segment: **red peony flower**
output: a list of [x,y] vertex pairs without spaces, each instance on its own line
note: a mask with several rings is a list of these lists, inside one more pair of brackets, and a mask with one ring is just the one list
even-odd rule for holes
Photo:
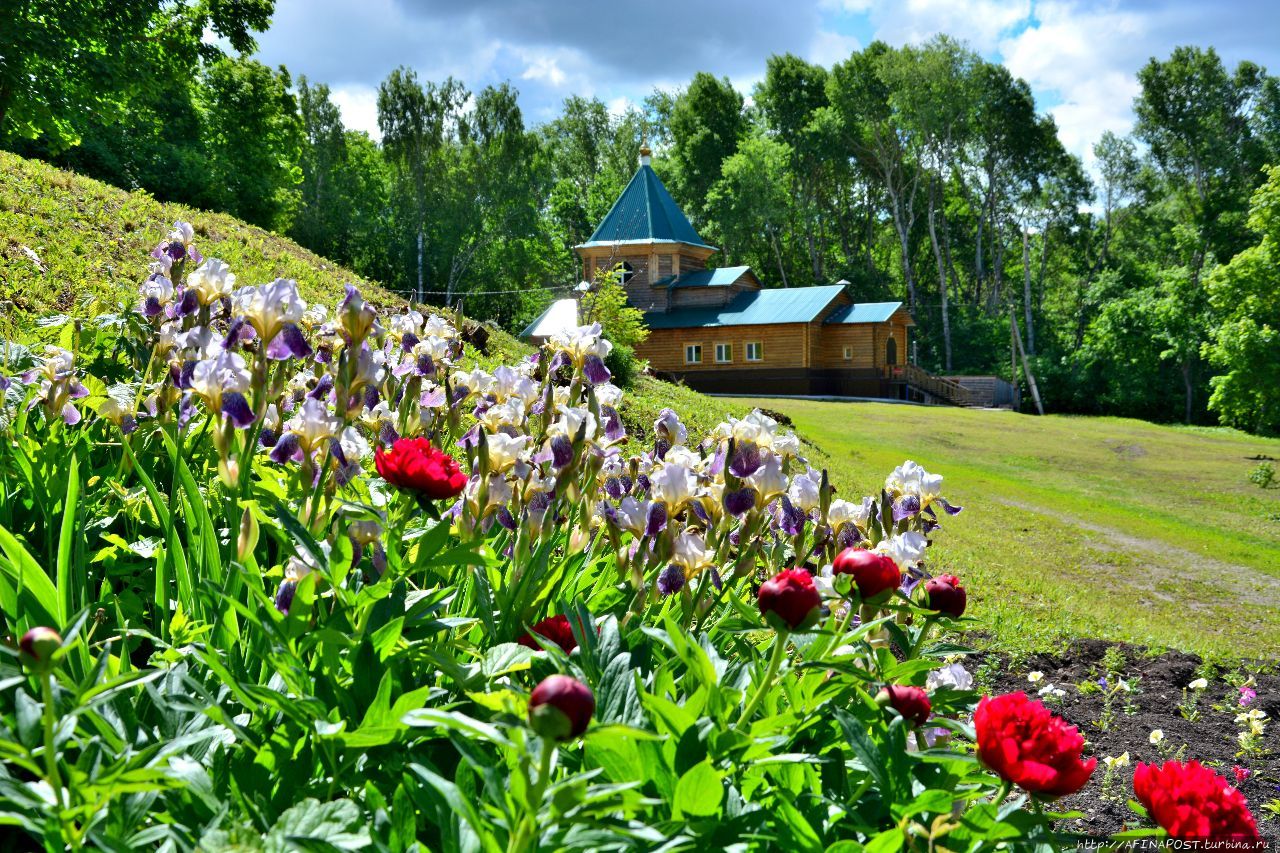
[[53,655],[61,648],[63,641],[59,633],[49,627],[37,626],[27,631],[19,640],[20,659],[25,666],[37,672],[46,672],[53,667]]
[[895,561],[889,556],[858,548],[847,548],[838,555],[833,564],[833,573],[851,575],[862,599],[867,601],[887,596],[901,584],[902,578],[901,571]]
[[925,724],[931,715],[931,703],[926,691],[919,687],[903,685],[886,685],[879,692],[876,698],[877,703],[883,707],[892,707],[908,722],[917,726]]
[[964,614],[967,603],[967,594],[958,577],[950,574],[943,574],[925,582],[926,607],[957,619]]
[[1253,841],[1260,840],[1257,827],[1243,794],[1229,785],[1223,777],[1195,761],[1186,762],[1168,761],[1162,766],[1139,763],[1135,769],[1133,782],[1135,794],[1154,821],[1174,839],[1193,840],[1210,840],[1231,839]]
[[761,613],[776,629],[799,630],[809,627],[818,619],[821,607],[821,598],[809,573],[803,570],[789,569],[781,572],[761,585],[758,595],[758,603]]
[[1076,728],[1050,712],[1041,702],[1029,699],[1023,692],[992,697],[982,697],[974,716],[979,757],[986,766],[1004,779],[1044,798],[1055,798],[1075,793],[1085,785],[1096,767],[1097,758],[1081,759],[1084,740]]
[[531,634],[536,634],[560,646],[566,654],[570,652],[577,647],[577,641],[573,634],[569,620],[564,615],[555,615],[542,620],[531,626],[531,633],[527,632],[521,635],[516,641],[520,644],[539,651],[543,649]]
[[397,439],[389,452],[379,448],[374,456],[378,474],[391,485],[417,493],[429,499],[440,500],[456,497],[466,486],[468,479],[451,456],[435,448],[427,438]]
[[594,696],[589,688],[572,677],[556,674],[544,679],[533,691],[528,702],[529,723],[539,735],[562,741],[569,740],[582,734],[587,728],[595,709]]

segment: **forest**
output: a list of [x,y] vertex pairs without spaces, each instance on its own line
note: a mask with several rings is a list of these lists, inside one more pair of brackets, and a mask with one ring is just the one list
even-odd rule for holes
[[557,116],[538,125],[526,119],[510,83],[473,91],[460,79],[423,80],[410,68],[397,68],[378,87],[379,140],[345,126],[328,86],[255,61],[253,35],[269,26],[273,0],[178,5],[107,0],[76,4],[57,1],[52,15],[23,2],[0,35],[0,147],[157,197],[227,212],[274,231],[419,301],[463,306],[468,314],[516,329],[582,278],[571,246],[585,239],[633,173],[641,144],[653,146],[654,166],[707,242],[720,247],[719,263],[749,263],[769,288],[847,281],[855,301],[902,299],[917,319],[919,364],[934,372],[1010,375],[1011,322],[1015,317],[1049,411],[1228,425],[1259,433],[1280,432],[1280,140],[1280,79],[1247,60],[1229,68],[1211,46],[1181,46],[1139,68],[1132,135],[1103,134],[1088,166],[1064,148],[1054,123],[1024,82],[950,37],[902,47],[875,42],[828,68],[792,55],[762,56],[764,78],[749,94],[706,72],[616,115],[601,100],[570,96]]

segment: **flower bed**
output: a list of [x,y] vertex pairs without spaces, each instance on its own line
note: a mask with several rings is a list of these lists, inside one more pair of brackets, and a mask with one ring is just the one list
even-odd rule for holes
[[[941,495],[942,479],[908,461],[891,473],[879,494],[849,501],[803,459],[798,439],[760,411],[692,437],[675,410],[663,410],[645,447],[629,442],[599,327],[556,337],[535,357],[485,372],[472,364],[454,318],[408,312],[382,316],[351,287],[332,313],[304,302],[291,280],[241,287],[225,264],[203,259],[183,223],[157,248],[137,306],[86,323],[46,323],[51,342],[41,355],[8,347],[0,541],[0,602],[16,647],[0,664],[1,819],[53,847],[296,848],[490,850],[745,847],[809,849],[986,849],[1013,842],[1064,844],[1053,802],[1078,791],[1096,771],[1079,732],[1020,692],[980,699],[962,662],[971,651],[950,640],[967,604],[963,579],[928,573],[928,549],[953,506]],[[1169,831],[1252,840],[1257,830],[1234,789],[1209,771],[1181,765],[1144,773],[1138,796]]]

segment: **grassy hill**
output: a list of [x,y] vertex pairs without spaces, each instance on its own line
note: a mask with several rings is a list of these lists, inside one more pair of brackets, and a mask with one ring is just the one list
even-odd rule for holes
[[[646,431],[663,406],[675,407],[698,436],[722,418],[760,404],[792,416],[815,465],[828,467],[845,496],[875,491],[888,471],[908,457],[947,477],[947,494],[970,509],[946,523],[934,569],[952,569],[969,579],[974,609],[1000,647],[1042,650],[1077,635],[1122,639],[1212,653],[1254,655],[1280,651],[1280,489],[1260,490],[1245,480],[1258,455],[1280,457],[1280,443],[1222,430],[1186,430],[1121,419],[1035,418],[1005,413],[885,405],[707,398],[685,388],[642,377],[630,391],[624,416],[632,428]],[[395,304],[396,295],[276,235],[227,216],[169,204],[0,152],[0,336],[28,337],[33,318],[53,311],[83,316],[99,304],[132,299],[145,270],[146,254],[178,218],[195,224],[203,253],[228,261],[243,283],[262,282],[278,276],[297,278],[307,299],[334,302],[344,282],[356,282],[372,299]],[[484,365],[524,357],[529,348],[503,332],[494,331]]]
[[[281,277],[297,279],[305,299],[334,303],[346,282],[356,283],[368,299],[392,305],[401,301],[395,294],[281,236],[247,224],[231,216],[158,201],[143,192],[129,192],[38,162],[0,151],[0,337],[28,338],[32,319],[51,312],[83,316],[99,305],[133,300],[146,271],[147,253],[164,237],[176,219],[193,223],[202,253],[228,262],[241,283],[258,283]],[[695,430],[708,429],[726,414],[746,412],[747,407],[735,401],[713,401],[688,390],[642,377],[632,390],[627,420],[633,425],[651,424],[662,406],[676,407]],[[527,346],[497,330],[492,334],[489,362],[518,359],[530,352]]]
[[945,496],[967,506],[967,512],[945,522],[933,570],[952,570],[969,580],[974,614],[985,621],[999,645],[1013,649],[1042,649],[1077,636],[1102,637],[1230,656],[1280,653],[1280,488],[1261,489],[1247,480],[1259,457],[1280,458],[1280,442],[1223,429],[1169,427],[1129,419],[1018,415],[1014,413],[891,405],[760,399],[746,402],[785,412],[830,463],[833,480],[860,494],[877,487],[884,473],[907,456],[946,478]]

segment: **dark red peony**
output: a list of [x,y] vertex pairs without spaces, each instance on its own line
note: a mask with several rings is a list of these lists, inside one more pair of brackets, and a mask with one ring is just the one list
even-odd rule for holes
[[557,674],[550,676],[537,685],[530,696],[528,707],[530,724],[539,735],[556,740],[565,741],[581,735],[587,728],[595,709],[594,696],[589,688],[572,677]]
[[877,703],[883,707],[890,707],[897,711],[906,721],[916,726],[925,724],[931,715],[931,703],[926,691],[919,687],[903,685],[886,685],[879,692],[876,698]]
[[404,438],[396,440],[389,451],[379,448],[375,455],[375,463],[379,475],[390,484],[434,500],[454,498],[464,490],[468,479],[451,456],[435,448],[427,438]]
[[1041,702],[1029,699],[1023,692],[992,697],[982,697],[974,716],[979,758],[987,767],[1003,778],[1042,798],[1055,798],[1075,793],[1085,785],[1096,767],[1097,758],[1082,760],[1083,738],[1075,727],[1050,712]]
[[964,614],[967,603],[967,594],[958,577],[950,574],[943,574],[925,582],[926,607],[957,619]]
[[781,572],[761,585],[758,594],[758,604],[761,614],[777,629],[800,630],[810,626],[819,618],[821,607],[821,598],[809,573],[803,570],[789,569]]
[[1162,766],[1140,763],[1135,768],[1133,784],[1136,797],[1147,810],[1152,819],[1174,839],[1191,840],[1239,840],[1254,841],[1259,839],[1257,827],[1243,794],[1218,774],[1195,761],[1186,762],[1168,761]]
[[25,666],[38,672],[46,672],[52,668],[54,655],[61,648],[63,641],[57,631],[49,627],[40,626],[29,629],[19,640],[20,659]]
[[539,651],[543,649],[531,634],[536,634],[557,645],[567,654],[577,647],[577,641],[573,634],[569,620],[564,615],[557,615],[546,618],[531,626],[531,632],[524,633],[516,640],[520,644]]
[[833,564],[833,573],[851,575],[862,599],[868,601],[885,598],[898,588],[902,580],[901,570],[891,557],[860,548],[847,548],[838,555]]

